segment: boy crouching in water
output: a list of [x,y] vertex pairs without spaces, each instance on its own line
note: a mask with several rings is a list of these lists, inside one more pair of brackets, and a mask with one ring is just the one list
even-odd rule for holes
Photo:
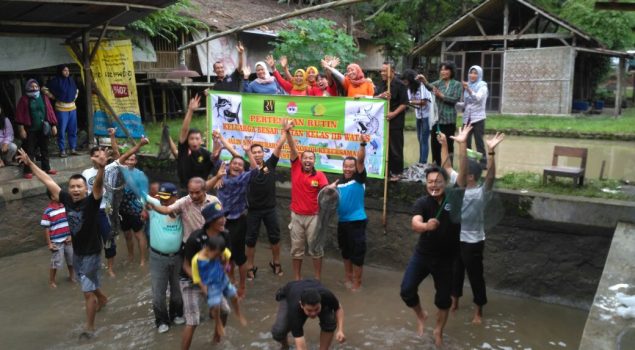
[[192,258],[192,278],[194,284],[199,284],[203,292],[207,297],[207,302],[210,309],[210,316],[215,322],[215,333],[214,340],[219,342],[224,333],[224,328],[220,313],[220,308],[223,296],[230,300],[241,325],[245,326],[247,323],[239,308],[237,293],[235,286],[231,284],[225,270],[230,261],[231,253],[225,246],[225,239],[221,235],[209,237],[201,251]]
[[62,268],[65,260],[69,273],[69,281],[75,282],[73,263],[73,250],[71,242],[71,237],[64,205],[58,201],[52,198],[51,192],[47,190],[47,195],[51,200],[44,212],[40,223],[45,229],[45,237],[48,248],[52,253],[51,257],[49,277],[49,286],[56,289],[56,271]]

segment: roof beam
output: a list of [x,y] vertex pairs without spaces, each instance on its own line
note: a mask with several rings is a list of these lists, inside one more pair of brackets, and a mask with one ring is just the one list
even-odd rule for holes
[[154,11],[162,9],[161,7],[149,5],[130,3],[132,2],[110,1],[84,0],[4,0],[10,2],[23,2],[27,3],[50,4],[58,4],[81,5],[103,6],[112,7],[125,7],[143,9],[152,10]]
[[225,36],[245,30],[261,26],[270,23],[322,10],[326,9],[339,7],[367,1],[368,0],[337,0],[335,1],[329,2],[318,5],[308,7],[289,12],[276,16],[253,22],[218,33],[213,34],[204,38],[193,41],[182,45],[177,48],[180,51],[197,46],[197,45]]
[[[122,9],[117,13],[112,16],[104,21],[96,23],[92,23],[73,33],[67,38],[67,41],[70,41],[82,35],[84,31],[90,32],[92,30],[97,28],[102,27],[102,28],[107,27],[110,22],[120,16],[130,11],[130,8],[127,7]],[[103,29],[104,33],[106,29]]]
[[628,3],[615,1],[596,1],[594,7],[597,10],[605,10],[628,11],[635,11],[635,3],[631,2]]
[[547,39],[569,39],[573,38],[573,34],[563,33],[541,33],[537,34],[511,35],[501,35],[479,36],[467,36],[445,37],[440,37],[435,40],[440,41],[459,41],[463,42],[468,41],[493,41],[508,40],[512,41],[517,40],[524,40]]
[[521,35],[525,33],[534,23],[538,18],[539,16],[537,13],[535,16],[530,19],[527,23],[518,33],[518,35]]
[[484,29],[479,20],[474,14],[470,13],[470,17],[475,20],[475,22],[480,32],[483,36],[485,36],[487,35]]
[[[71,23],[42,22],[24,21],[16,21],[0,20],[0,25],[13,26],[20,26],[39,27],[62,28],[76,28],[80,29],[89,27],[91,24]],[[123,30],[126,28],[122,26],[108,26],[108,30]],[[98,25],[95,27],[102,27],[102,25]]]

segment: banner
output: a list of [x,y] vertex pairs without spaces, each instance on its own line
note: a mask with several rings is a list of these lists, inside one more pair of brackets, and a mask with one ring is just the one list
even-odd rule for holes
[[[98,87],[114,110],[133,138],[139,138],[145,135],[139,109],[133,61],[132,45],[130,40],[114,40],[112,41],[102,41],[91,65],[92,75]],[[94,110],[94,135],[99,136],[108,136],[107,127],[117,127],[116,137],[125,137],[124,133],[115,121],[108,117],[108,111],[96,94],[92,94],[92,98]],[[91,51],[94,43],[90,43]]]
[[[226,92],[215,92],[208,95],[207,110],[211,130],[219,130],[238,152],[242,153],[241,143],[242,139],[250,139],[254,143],[262,144],[266,153],[270,153],[280,136],[281,122],[285,119],[292,119],[295,125],[292,135],[297,144],[298,154],[307,149],[316,152],[316,169],[325,172],[342,173],[342,160],[348,156],[355,156],[359,147],[359,134],[368,134],[371,139],[366,148],[366,158],[365,163],[368,176],[374,178],[383,178],[385,165],[385,145],[387,140],[386,101],[377,99],[356,99],[340,97],[319,97],[279,95],[245,94]],[[279,165],[290,167],[288,147],[285,143]],[[224,151],[223,158],[227,156]]]

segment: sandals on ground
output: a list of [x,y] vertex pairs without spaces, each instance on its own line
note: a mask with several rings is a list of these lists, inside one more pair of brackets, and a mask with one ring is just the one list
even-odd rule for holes
[[268,263],[271,268],[273,273],[278,276],[282,276],[283,274],[281,264],[277,264],[272,261]]
[[255,279],[258,268],[254,266],[250,269],[247,270],[247,280],[251,281]]

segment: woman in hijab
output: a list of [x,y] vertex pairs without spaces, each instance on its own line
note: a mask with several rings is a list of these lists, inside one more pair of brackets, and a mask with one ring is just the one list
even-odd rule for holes
[[[306,71],[302,69],[297,69],[292,77],[290,74],[287,63],[288,63],[286,56],[282,56],[279,61],[280,65],[282,66],[289,78],[288,80],[284,78],[276,68],[273,56],[269,55],[265,60],[273,72],[273,74],[277,82],[288,94],[296,96],[320,96],[321,92],[318,88],[310,86],[307,79],[308,75]],[[314,77],[312,81],[316,81]]]
[[284,92],[277,83],[275,78],[271,76],[267,68],[267,66],[264,61],[260,61],[255,64],[255,69],[257,78],[253,81],[249,82],[249,78],[251,71],[247,65],[243,69],[244,80],[243,83],[243,92],[275,95],[276,94],[284,94]]
[[336,79],[342,83],[342,85],[346,91],[346,96],[351,97],[374,97],[374,85],[371,80],[366,78],[361,68],[358,64],[352,63],[347,66],[347,70],[345,75],[340,72],[336,69],[334,67],[333,61],[322,60],[322,67],[330,72]]
[[[25,85],[26,95],[22,96],[18,102],[16,109],[16,122],[18,125],[19,136],[23,139],[23,146],[31,159],[35,159],[35,151],[38,146],[40,150],[41,169],[47,173],[52,175],[57,174],[57,171],[50,168],[48,152],[48,138],[49,134],[53,136],[57,135],[57,120],[49,99],[47,96],[40,93],[40,87],[38,83],[35,79],[29,79]],[[30,167],[24,166],[24,178],[31,179],[32,175]]]
[[485,149],[483,140],[485,128],[486,111],[486,104],[488,96],[488,90],[487,83],[482,80],[483,76],[483,70],[479,65],[473,65],[468,72],[468,82],[462,82],[464,91],[463,95],[465,104],[463,118],[463,125],[471,124],[473,128],[468,136],[467,143],[468,148],[471,148],[471,144],[472,136],[474,136],[477,151],[482,154],[481,162],[481,166],[486,167],[487,162]]
[[65,141],[66,134],[68,134],[68,142],[71,154],[75,155],[80,154],[76,151],[77,143],[77,112],[75,102],[78,95],[78,89],[73,78],[70,75],[70,71],[68,65],[60,65],[56,76],[48,82],[46,87],[41,90],[50,98],[56,100],[55,105],[55,113],[59,123],[58,145],[61,158],[67,157]]
[[[457,112],[455,107],[456,103],[460,100],[462,92],[462,87],[460,82],[454,79],[456,68],[454,62],[441,62],[439,73],[439,80],[429,83],[424,75],[420,76],[425,87],[434,94],[438,115],[438,120],[432,127],[433,132],[442,133],[448,136],[447,143],[449,153],[453,155],[453,141],[449,136],[454,136],[456,129],[456,124]],[[431,148],[433,160],[438,165],[442,167],[441,158],[441,145],[437,142],[431,142]]]

